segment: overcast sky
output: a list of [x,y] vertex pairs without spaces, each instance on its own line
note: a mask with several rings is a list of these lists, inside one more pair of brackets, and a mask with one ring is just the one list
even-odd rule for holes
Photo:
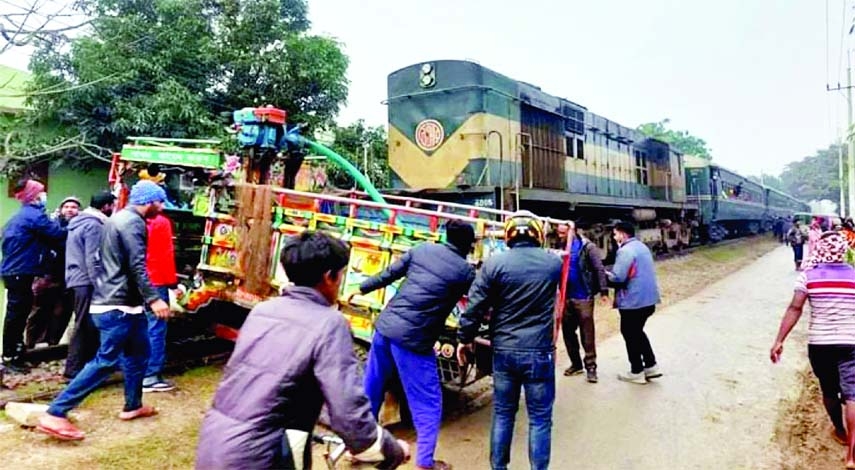
[[[829,0],[828,49],[826,45],[826,4],[824,0],[488,0],[309,0],[309,15],[315,32],[335,37],[343,43],[351,62],[348,74],[351,83],[348,104],[339,116],[342,124],[361,118],[372,124],[386,124],[386,78],[389,73],[407,65],[438,59],[470,59],[511,77],[540,86],[544,91],[569,99],[628,127],[669,117],[673,127],[687,130],[708,141],[716,162],[744,173],[779,173],[786,163],[808,156],[835,139],[846,120],[846,102],[841,92],[826,93],[826,83],[845,82],[846,57],[839,46],[849,47],[851,36],[841,34],[844,14],[843,0]],[[22,51],[0,55],[0,63],[23,68],[27,61]],[[845,15],[851,17],[853,12],[850,0]]]
[[[540,86],[545,91],[577,102],[627,127],[670,117],[673,127],[687,130],[707,140],[717,162],[745,173],[778,173],[786,163],[809,155],[835,138],[837,127],[845,124],[845,101],[840,93],[826,93],[826,9],[824,0],[538,0],[512,1],[484,0],[310,0],[310,17],[317,32],[333,35],[344,43],[351,60],[349,106],[340,114],[344,123],[361,117],[372,123],[386,123],[384,100],[387,74],[412,63],[441,59],[472,59],[502,74]],[[843,0],[829,0],[830,81],[845,80],[845,56],[839,73]]]

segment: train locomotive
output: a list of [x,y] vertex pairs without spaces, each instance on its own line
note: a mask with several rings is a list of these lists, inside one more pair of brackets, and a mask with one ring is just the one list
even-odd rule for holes
[[658,251],[667,251],[701,241],[710,241],[768,230],[776,217],[788,217],[808,205],[713,164],[693,162],[693,169],[686,168],[686,157],[674,147],[594,113],[578,103],[546,93],[534,85],[515,80],[470,61],[444,60],[413,64],[388,75],[389,163],[392,173],[392,192],[504,210],[526,209],[546,216],[574,219],[605,250],[614,251],[608,228],[615,219],[635,221],[640,239]]

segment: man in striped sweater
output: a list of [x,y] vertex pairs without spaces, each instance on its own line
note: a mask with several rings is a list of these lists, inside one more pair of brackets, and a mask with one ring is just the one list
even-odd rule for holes
[[[818,379],[823,396],[823,403],[834,427],[833,436],[838,442],[847,445],[846,468],[855,468],[853,453],[855,449],[855,268],[843,262],[848,246],[845,236],[837,232],[826,232],[817,240],[816,247],[805,264],[796,282],[794,295],[781,323],[778,335],[770,353],[771,361],[777,364],[783,351],[783,343],[801,316],[805,302],[809,302],[811,307],[808,354],[813,371]],[[840,411],[845,403],[845,413]]]

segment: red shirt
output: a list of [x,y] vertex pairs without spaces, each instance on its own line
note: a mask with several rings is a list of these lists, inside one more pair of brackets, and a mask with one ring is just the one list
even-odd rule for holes
[[153,285],[157,287],[164,286],[174,286],[177,282],[176,267],[174,251],[172,222],[164,214],[159,214],[155,217],[147,220],[147,254],[146,258],[148,274]]

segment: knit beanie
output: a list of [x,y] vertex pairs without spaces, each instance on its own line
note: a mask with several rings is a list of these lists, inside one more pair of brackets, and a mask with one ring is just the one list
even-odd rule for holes
[[36,202],[40,193],[44,192],[45,188],[43,184],[30,178],[25,184],[22,190],[16,193],[15,194],[15,198],[23,204],[31,204]]
[[70,202],[76,203],[79,208],[82,204],[78,198],[74,196],[69,196],[62,200],[62,201],[59,205],[60,208],[67,203]]
[[166,194],[163,188],[152,181],[146,180],[140,180],[131,189],[129,199],[129,203],[132,205],[146,205],[155,202],[162,202],[166,200]]

